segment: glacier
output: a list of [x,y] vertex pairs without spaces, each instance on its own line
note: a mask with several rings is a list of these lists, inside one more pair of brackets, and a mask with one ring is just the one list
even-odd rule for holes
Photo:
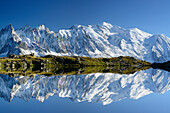
[[14,98],[19,98],[23,100],[28,101],[33,98],[41,102],[45,101],[49,96],[53,96],[55,95],[62,98],[68,98],[75,102],[83,102],[83,101],[95,103],[101,103],[105,105],[118,101],[125,99],[138,99],[152,93],[163,93],[167,92],[170,88],[170,72],[165,71],[158,69],[147,69],[149,70],[140,71],[133,74],[128,74],[130,75],[125,74],[103,73],[95,73],[83,75],[78,75],[52,76],[50,77],[42,75],[37,75],[33,77],[23,76],[14,77],[10,77],[7,75],[0,75],[0,97],[9,102]]
[[151,62],[159,62],[161,63],[170,60],[170,38],[162,34],[150,34],[143,31],[137,28],[127,29],[109,24],[109,23],[104,22],[98,25],[89,25],[85,26],[81,25],[74,25],[70,28],[66,30],[65,29],[57,31],[58,32],[51,31],[43,25],[41,25],[36,28],[32,28],[27,25],[19,29],[15,29],[11,24],[7,26],[0,31],[0,57],[5,57],[11,54],[15,54],[20,55],[33,53],[38,56],[50,55],[63,56],[63,55],[70,56],[77,56],[100,57],[110,57],[127,56],[131,56],[141,60],[145,60]]

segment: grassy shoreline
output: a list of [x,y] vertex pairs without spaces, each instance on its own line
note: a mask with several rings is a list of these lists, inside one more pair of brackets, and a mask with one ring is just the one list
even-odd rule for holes
[[74,57],[64,56],[54,56],[50,55],[42,57],[37,57],[33,55],[11,55],[7,57],[0,58],[0,73],[3,74],[10,74],[16,76],[22,75],[27,76],[38,74],[41,75],[52,75],[59,74],[57,75],[77,74],[81,74],[98,73],[96,72],[104,73],[108,72],[113,73],[128,74],[133,73],[137,71],[144,70],[150,68],[151,64],[151,63],[133,58],[128,56],[124,57],[104,58],[98,58],[82,57],[72,56]]

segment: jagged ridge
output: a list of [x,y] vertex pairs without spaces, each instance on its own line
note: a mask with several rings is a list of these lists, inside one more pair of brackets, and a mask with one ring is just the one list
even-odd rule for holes
[[59,30],[58,32],[50,31],[46,26],[42,25],[34,29],[29,26],[28,25],[20,29],[14,29],[10,24],[0,31],[0,57],[7,56],[10,54],[29,54],[34,53],[40,56],[52,54],[50,55],[57,55],[61,56],[62,55],[76,56],[103,57],[111,57],[126,56],[130,56],[134,57],[138,59],[145,60],[151,62],[164,62],[170,60],[170,38],[163,35],[153,35],[142,31],[136,28],[132,29],[125,29],[118,26],[113,26],[108,23],[104,22],[99,25],[87,25],[89,26],[76,25],[72,26],[69,30]]

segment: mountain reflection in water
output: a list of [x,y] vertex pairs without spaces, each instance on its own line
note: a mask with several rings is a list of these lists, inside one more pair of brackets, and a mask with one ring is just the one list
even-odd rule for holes
[[158,69],[149,69],[147,70],[139,71],[132,74],[125,74],[103,73],[96,73],[80,75],[62,75],[64,76],[59,75],[53,76],[37,75],[32,77],[24,76],[11,77],[7,75],[0,75],[0,97],[9,102],[15,97],[28,101],[32,98],[36,98],[37,100],[42,102],[50,96],[56,95],[60,97],[65,97],[69,98],[73,101],[82,102],[82,101],[95,102],[99,102],[104,105],[109,104],[113,102],[128,98],[131,99],[137,99],[142,97],[151,93],[164,93],[170,89],[170,72],[165,71]]

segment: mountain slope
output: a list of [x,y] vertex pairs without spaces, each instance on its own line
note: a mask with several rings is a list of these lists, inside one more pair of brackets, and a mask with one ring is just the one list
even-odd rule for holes
[[166,71],[151,69],[143,71],[140,71],[130,75],[122,74],[104,73],[106,74],[99,73],[83,75],[77,76],[78,75],[56,76],[49,77],[45,76],[40,76],[38,75],[34,77],[27,77],[23,76],[17,77],[10,77],[6,75],[0,75],[0,97],[5,99],[7,101],[11,101],[15,97],[20,98],[28,102],[31,98],[35,98],[42,102],[50,96],[56,95],[60,97],[65,97],[69,98],[73,101],[82,102],[82,101],[95,102],[99,102],[105,105],[117,101],[127,98],[132,99],[137,99],[149,94],[154,93],[164,93],[170,89],[170,73]]
[[132,29],[125,29],[118,26],[113,26],[108,23],[104,22],[99,25],[87,25],[89,26],[76,25],[72,26],[69,30],[59,30],[58,32],[50,31],[46,26],[42,25],[34,29],[29,26],[28,25],[20,29],[14,29],[10,24],[0,31],[0,56],[6,56],[10,54],[27,54],[34,53],[39,56],[51,54],[54,55],[67,55],[72,56],[76,55],[80,56],[99,57],[110,57],[127,56],[131,56],[139,59],[148,61],[153,62],[164,62],[170,60],[170,38],[163,35],[153,35],[142,31],[136,28]]

